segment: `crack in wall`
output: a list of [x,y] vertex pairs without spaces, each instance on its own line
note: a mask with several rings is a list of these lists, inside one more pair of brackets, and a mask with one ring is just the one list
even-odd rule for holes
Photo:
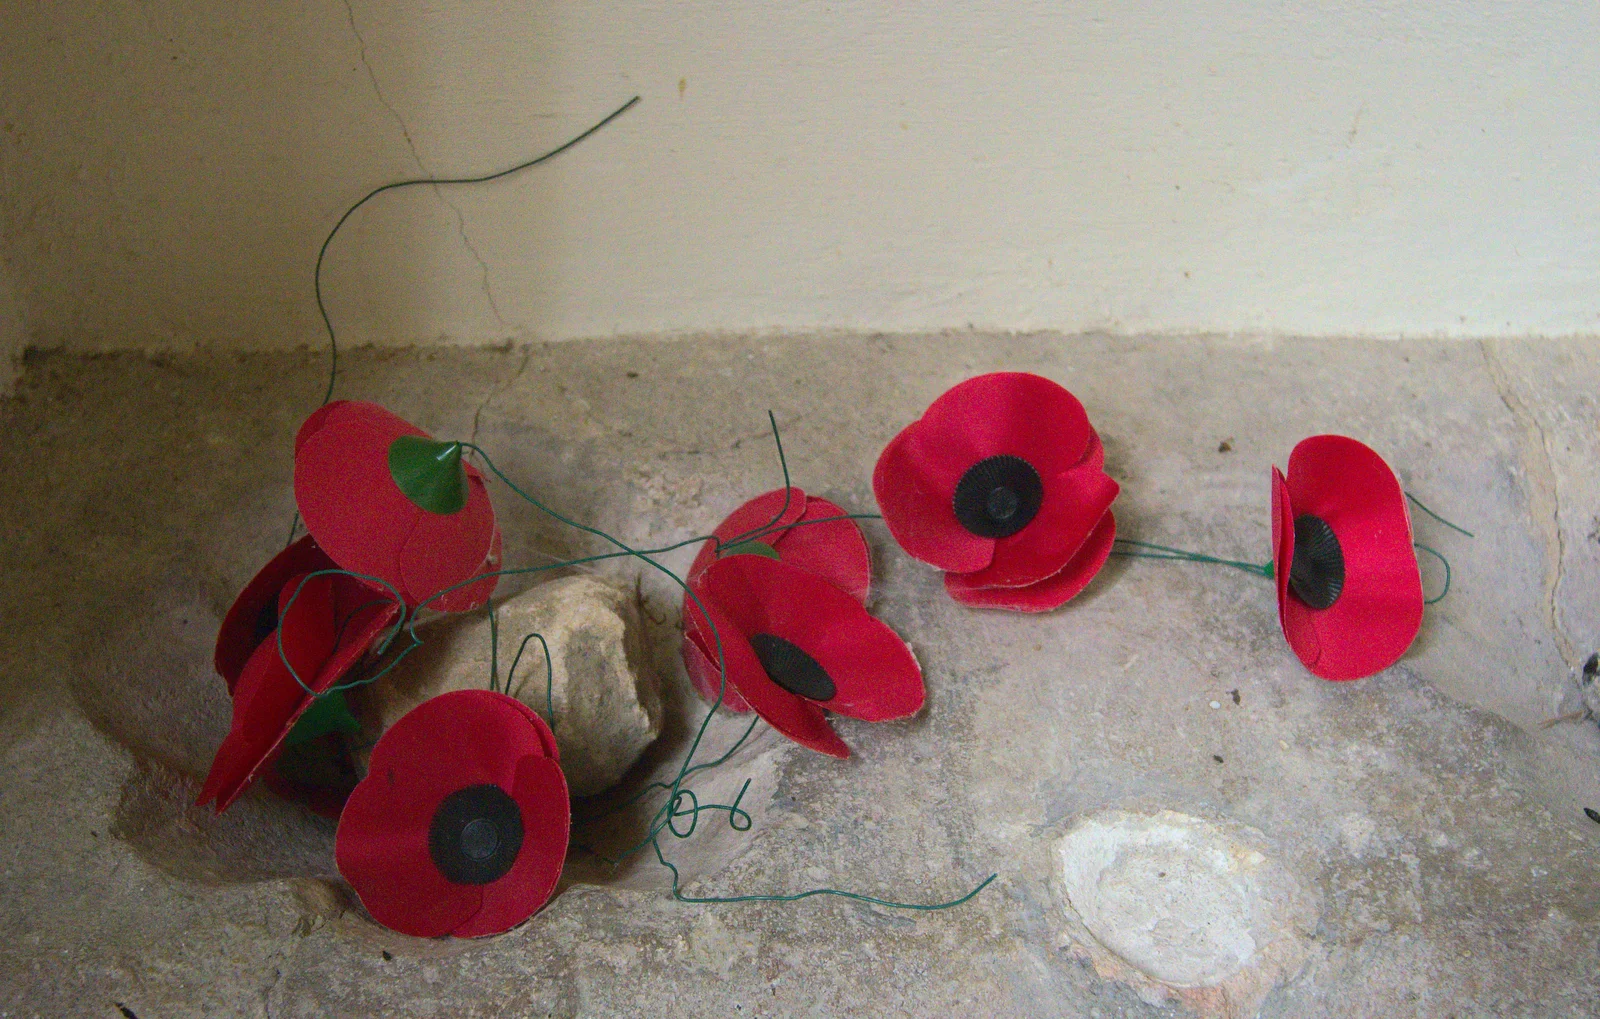
[[521,363],[511,377],[504,382],[493,387],[477,407],[474,412],[469,442],[475,445],[479,436],[481,417],[485,409],[496,399],[507,391],[521,379],[526,372],[531,361],[532,346],[523,346]]
[[[414,163],[425,178],[434,176],[424,163],[406,123],[395,106],[388,100],[380,84],[374,68],[369,59],[366,43],[357,23],[351,0],[344,0],[348,24],[358,46],[358,55],[377,99],[396,123]],[[460,208],[445,195],[441,187],[435,183],[430,189],[438,200],[454,214],[459,237],[464,248],[479,268],[481,290],[489,309],[502,331],[508,328],[491,288],[489,266],[468,236],[464,214]]]
[[1544,541],[1547,564],[1544,577],[1545,615],[1559,652],[1569,668],[1577,668],[1581,657],[1562,625],[1559,596],[1565,577],[1566,543],[1561,524],[1558,482],[1545,428],[1518,395],[1509,373],[1495,356],[1489,341],[1483,340],[1478,345],[1492,382],[1501,400],[1521,428],[1528,444],[1535,446],[1540,456],[1524,461],[1530,509]]

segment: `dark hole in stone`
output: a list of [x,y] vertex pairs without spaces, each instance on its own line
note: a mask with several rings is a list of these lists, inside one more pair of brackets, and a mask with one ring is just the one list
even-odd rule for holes
[[836,692],[835,685],[824,669],[808,654],[790,641],[770,634],[756,634],[750,638],[751,645],[767,674],[780,687],[799,696],[818,701],[832,700]]
[[1213,759],[1217,764],[1221,764],[1225,763],[1223,756],[1213,754]]
[[446,797],[437,810],[430,826],[429,841],[430,854],[435,864],[448,880],[462,884],[487,884],[500,878],[511,868],[521,847],[524,833],[520,808],[511,796],[495,785],[483,784],[458,790]]
[[1295,518],[1295,546],[1289,581],[1291,589],[1300,600],[1313,609],[1326,609],[1333,605],[1342,593],[1345,577],[1345,563],[1339,541],[1330,525],[1320,518],[1309,514]]
[[1017,533],[1033,520],[1041,507],[1043,495],[1042,481],[1036,469],[1026,461],[1016,456],[1003,455],[986,458],[969,468],[957,484],[953,499],[954,514],[965,529],[979,537],[1000,538]]

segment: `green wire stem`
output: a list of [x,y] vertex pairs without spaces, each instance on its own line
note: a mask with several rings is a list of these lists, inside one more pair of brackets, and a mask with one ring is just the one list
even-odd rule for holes
[[1427,515],[1443,525],[1464,535],[1469,538],[1475,538],[1475,534],[1444,518],[1429,508],[1409,492],[1405,492],[1406,498],[1408,499]]
[[542,635],[534,631],[524,637],[511,664],[506,681],[506,688],[508,695],[517,696],[511,693],[512,684],[518,664],[529,641],[537,639],[542,646],[547,668],[547,683],[546,687],[547,701],[547,717],[552,728],[556,722],[553,707],[553,662],[548,643]]
[[1269,579],[1275,576],[1272,562],[1261,564],[1223,558],[1132,539],[1117,538],[1114,543],[1152,551],[1132,551],[1125,549],[1114,549],[1112,554],[1126,557],[1175,560],[1227,566]]
[[1443,554],[1428,546],[1418,543],[1414,543],[1414,547],[1431,554],[1443,564],[1445,571],[1445,580],[1443,589],[1435,598],[1425,599],[1425,605],[1433,605],[1442,600],[1449,592],[1451,586],[1452,574],[1450,562]]

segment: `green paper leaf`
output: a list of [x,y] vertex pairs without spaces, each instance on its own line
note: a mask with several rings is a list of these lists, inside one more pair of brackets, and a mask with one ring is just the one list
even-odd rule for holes
[[310,706],[299,718],[285,739],[285,746],[297,746],[331,733],[355,734],[361,731],[361,727],[350,710],[343,691],[335,690],[325,695],[315,698]]
[[738,543],[725,547],[721,552],[719,557],[750,554],[762,556],[776,560],[780,559],[779,553],[771,545],[755,540],[751,540]]
[[440,515],[457,513],[466,505],[469,492],[460,443],[434,440],[419,436],[401,436],[392,443],[388,452],[388,465],[395,483],[411,502],[425,511]]

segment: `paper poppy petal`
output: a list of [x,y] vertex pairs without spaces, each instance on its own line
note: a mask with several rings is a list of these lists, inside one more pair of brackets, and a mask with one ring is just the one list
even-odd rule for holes
[[374,919],[390,929],[416,937],[442,937],[471,920],[483,907],[484,886],[450,882],[433,863],[429,847],[429,831],[437,800],[424,812],[406,807],[419,802],[394,778],[370,775],[353,790],[340,817],[335,840],[335,863]]
[[284,584],[283,601],[293,600],[282,614],[277,636],[262,641],[247,661],[233,692],[233,712],[230,730],[216,754],[197,803],[216,802],[217,811],[225,810],[240,794],[282,741],[307,696],[294,675],[310,686],[333,650],[336,637],[331,578],[326,577],[292,578]]
[[[823,710],[814,703],[781,688],[769,678],[746,637],[723,611],[714,598],[705,597],[707,609],[722,636],[728,681],[763,720],[790,739],[812,750],[839,758],[848,758],[849,750],[827,722]],[[725,564],[733,564],[750,557],[735,557],[721,561],[702,576],[702,582]],[[759,561],[780,565],[770,560]]]
[[[544,756],[559,763],[560,755],[553,731],[547,721],[535,709],[515,698],[511,698],[514,707],[530,721],[536,732]],[[539,756],[536,752],[529,756]]]
[[950,388],[930,405],[914,428],[936,452],[939,461],[955,470],[948,489],[951,493],[961,473],[979,460],[998,455],[1014,455],[1027,461],[1044,477],[1058,474],[1080,463],[1089,446],[1092,430],[1082,403],[1068,390],[1049,379],[1031,373],[997,372],[972,378]]
[[1089,444],[1078,466],[1086,465],[1097,469],[1104,469],[1105,453],[1103,443],[1098,432],[1091,428]]
[[1067,566],[1054,575],[1026,587],[979,587],[971,585],[970,578],[952,574],[945,574],[946,589],[953,599],[969,607],[1003,609],[1025,612],[1045,612],[1058,608],[1082,592],[1103,567],[1112,550],[1115,537],[1115,522],[1113,514],[1107,511]]
[[992,561],[995,539],[976,536],[965,529],[955,516],[953,501],[958,472],[954,478],[925,469],[928,459],[915,441],[915,423],[893,439],[880,454],[873,473],[873,490],[885,522],[894,538],[910,556],[945,570],[967,573],[982,569]]
[[[478,577],[482,578],[466,586],[441,594],[429,603],[429,607],[442,612],[464,612],[480,608],[489,601],[500,579],[497,573],[501,570],[503,559],[503,537],[497,524],[493,530],[488,552],[481,563],[463,578]],[[453,583],[462,583],[458,580]]]
[[[296,503],[307,528],[327,554],[344,569],[381,578],[404,592],[401,552],[422,512],[399,490],[391,475],[387,460],[389,445],[401,435],[427,435],[377,405],[350,402],[328,405],[319,429],[304,438],[296,452],[294,482]],[[487,536],[472,564],[480,562],[487,547]]]
[[965,586],[973,588],[1013,587],[1028,586],[1058,574],[1072,559],[1104,516],[1120,490],[1116,482],[1097,467],[1086,464],[1045,482],[1045,494],[1039,513],[1025,528],[1011,536],[997,540],[991,566],[966,576]]
[[340,411],[352,401],[339,400],[326,403],[310,414],[302,423],[296,434],[294,442],[294,450],[297,455],[301,448],[307,440],[318,433],[324,426],[331,415]]
[[687,673],[695,689],[707,703],[716,703],[720,689],[722,696],[721,707],[733,713],[747,713],[751,708],[731,683],[723,684],[716,657],[702,647],[698,634],[686,631],[681,647],[681,653]]
[[[1345,583],[1337,602],[1325,610],[1310,609],[1289,590],[1280,599],[1285,634],[1312,673],[1330,680],[1350,680],[1374,674],[1397,662],[1419,633],[1424,607],[1421,582],[1403,490],[1392,470],[1378,454],[1360,442],[1344,436],[1322,435],[1301,441],[1291,455],[1286,481],[1292,518],[1307,514],[1321,518],[1335,531],[1345,560]],[[1295,641],[1308,631],[1314,635],[1321,653],[1310,661]]]
[[1272,531],[1274,574],[1281,628],[1292,650],[1308,669],[1313,668],[1322,654],[1310,611],[1294,612],[1290,605],[1289,583],[1294,551],[1294,512],[1291,506],[1287,482],[1283,474],[1274,466],[1271,473],[1272,487]]
[[[784,488],[759,495],[734,510],[711,534],[717,540],[703,543],[687,574],[688,579],[693,580],[717,558],[719,543],[725,544],[754,531],[763,529],[769,525],[786,526],[798,520],[805,512],[808,498],[802,490],[791,486],[787,491],[787,502]],[[759,539],[772,544],[772,535]]]
[[[546,723],[530,708],[515,699],[482,689],[454,690],[426,700],[386,730],[372,753],[368,776],[391,777],[406,788],[407,803],[430,803],[428,817],[441,799],[458,788],[489,783],[509,790],[520,758],[527,756],[548,756],[555,743]],[[448,756],[439,753],[440,746],[450,747]]]
[[480,937],[505,932],[530,918],[550,900],[562,872],[569,840],[571,811],[567,785],[559,764],[550,758],[529,756],[518,761],[516,776],[508,791],[520,808],[523,827],[523,846],[509,872],[483,887],[482,907],[473,917],[451,929],[456,937]]
[[846,511],[829,500],[809,496],[804,512],[795,526],[775,534],[773,543],[781,561],[816,575],[848,593],[863,605],[869,598],[871,580],[871,561],[868,548],[860,528],[854,520],[836,518],[846,517]]
[[701,577],[706,590],[746,639],[758,633],[776,636],[795,645],[821,667],[835,686],[834,697],[813,702],[828,710],[866,721],[880,721],[910,716],[922,708],[925,694],[920,668],[906,643],[886,625],[869,615],[853,597],[815,576],[785,563],[756,557],[732,557],[716,564]]
[[225,680],[231,693],[246,663],[261,640],[256,628],[266,606],[275,602],[289,577],[337,567],[310,536],[305,535],[282,550],[258,571],[236,598],[220,626],[214,656],[215,669]]

